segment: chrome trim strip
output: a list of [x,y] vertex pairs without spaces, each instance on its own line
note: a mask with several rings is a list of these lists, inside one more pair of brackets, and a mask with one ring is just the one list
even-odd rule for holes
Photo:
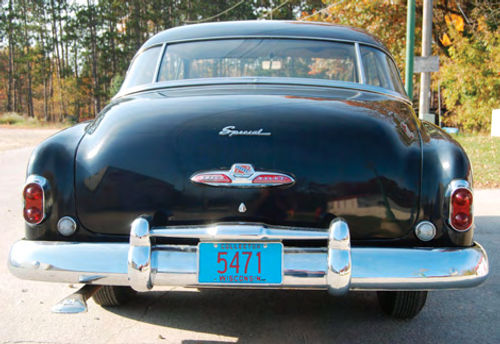
[[[323,289],[342,294],[347,283],[349,262],[348,255],[342,252],[350,252],[351,260],[351,269],[349,290],[424,290],[464,288],[477,286],[486,280],[489,272],[488,257],[483,248],[477,243],[470,247],[460,248],[398,248],[376,247],[352,247],[348,250],[349,243],[345,226],[341,222],[332,224],[329,234],[329,247],[314,247],[310,248],[284,247],[283,256],[283,284],[270,288],[287,289]],[[9,270],[18,277],[23,279],[71,283],[86,283],[100,285],[122,285],[147,290],[151,286],[170,286],[199,287],[197,280],[197,247],[185,245],[147,245],[145,233],[142,221],[135,224],[133,244],[125,243],[98,243],[52,242],[20,240],[12,246],[8,261]],[[127,263],[130,253],[141,247],[151,247],[150,270],[149,278],[144,278],[147,274],[147,269],[139,269],[140,264],[134,264],[138,269],[130,271]],[[132,253],[134,263],[138,261]],[[338,260],[332,258],[336,255],[340,256]]]
[[159,55],[159,56],[155,69],[153,76],[152,83],[156,83],[158,80],[161,63],[162,62],[164,53],[166,49],[166,43],[163,43]]
[[240,78],[216,78],[194,79],[188,79],[172,81],[162,81],[152,84],[145,84],[129,88],[126,92],[115,95],[113,99],[142,92],[159,90],[171,88],[202,86],[235,85],[261,84],[266,85],[295,86],[317,87],[340,88],[349,89],[359,91],[363,91],[390,96],[411,105],[411,101],[406,97],[397,92],[388,90],[383,88],[371,85],[340,81],[302,78],[285,78],[263,77],[242,77]]
[[[461,179],[455,179],[450,182],[446,190],[445,194],[443,214],[448,214],[447,221],[447,225],[454,230],[460,233],[466,232],[473,228],[474,224],[474,211],[473,207],[474,203],[474,196],[473,191],[468,181]],[[451,218],[452,212],[451,213],[452,208],[451,201],[452,203],[451,197],[455,191],[460,188],[464,188],[471,192],[473,198],[473,202],[471,208],[472,221],[470,226],[466,229],[462,230],[455,228],[452,224]]]
[[196,238],[202,241],[216,241],[247,240],[264,241],[287,240],[325,240],[329,239],[329,232],[316,229],[293,229],[285,227],[272,227],[260,224],[217,224],[209,226],[186,226],[164,227],[156,227],[152,228],[150,234],[155,237],[172,238]]
[[390,58],[394,60],[391,55],[389,51],[382,46],[375,44],[354,40],[350,40],[334,38],[307,36],[281,35],[253,35],[250,34],[246,35],[217,36],[206,36],[197,38],[174,40],[167,40],[163,42],[159,42],[146,47],[141,48],[137,54],[154,46],[157,46],[163,44],[172,44],[194,42],[216,40],[246,39],[279,39],[302,40],[310,40],[345,43],[352,44],[357,43],[375,48],[387,54]]
[[360,79],[359,83],[360,82],[362,84],[366,84],[366,80],[364,67],[360,50],[360,45],[357,41],[355,44],[356,58],[358,71]]

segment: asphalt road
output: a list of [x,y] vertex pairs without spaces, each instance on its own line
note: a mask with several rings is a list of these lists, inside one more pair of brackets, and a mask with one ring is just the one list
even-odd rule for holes
[[[75,290],[73,286],[20,280],[10,275],[5,264],[10,245],[23,235],[23,221],[21,215],[21,190],[26,166],[32,147],[0,150],[0,229],[4,236],[0,243],[0,279],[0,343],[204,343],[467,343],[500,343],[500,287],[499,283],[500,207],[500,190],[480,190],[475,192],[476,238],[488,251],[490,262],[490,276],[487,282],[477,289],[433,292],[429,294],[427,305],[418,317],[411,321],[395,321],[383,315],[378,308],[375,293],[351,293],[344,297],[331,297],[325,292],[269,291],[223,291],[211,290],[201,291],[176,288],[140,294],[128,305],[117,309],[104,309],[89,300],[89,312],[77,315],[57,315],[50,312],[52,305]],[[0,129],[0,136],[4,135],[4,129]]]

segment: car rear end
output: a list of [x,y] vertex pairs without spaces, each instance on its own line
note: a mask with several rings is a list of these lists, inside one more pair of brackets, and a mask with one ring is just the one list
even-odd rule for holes
[[[115,305],[128,297],[126,290],[147,291],[157,286],[218,288],[321,289],[337,295],[358,290],[378,290],[382,308],[396,317],[413,317],[422,309],[428,290],[473,287],[483,282],[488,274],[487,254],[473,239],[473,201],[470,163],[460,146],[437,128],[418,122],[402,90],[394,64],[382,46],[356,41],[319,42],[309,37],[264,39],[256,34],[246,40],[239,37],[211,41],[145,45],[133,63],[121,93],[94,121],[63,131],[37,148],[28,167],[28,179],[23,194],[25,202],[26,238],[13,245],[9,258],[10,271],[20,278],[69,283],[82,283],[87,286],[55,307],[58,312],[84,311],[86,299],[92,295],[101,305]],[[135,75],[135,64],[156,66],[146,84],[129,84],[144,77],[143,73]],[[207,77],[219,57],[218,78]],[[369,63],[386,72],[375,79]]]

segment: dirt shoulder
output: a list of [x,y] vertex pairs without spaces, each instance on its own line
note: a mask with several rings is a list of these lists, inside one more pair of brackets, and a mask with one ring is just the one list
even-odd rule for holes
[[0,127],[0,151],[5,151],[14,149],[27,147],[36,145],[48,137],[52,135],[61,130],[52,128],[48,129],[31,129],[4,127]]

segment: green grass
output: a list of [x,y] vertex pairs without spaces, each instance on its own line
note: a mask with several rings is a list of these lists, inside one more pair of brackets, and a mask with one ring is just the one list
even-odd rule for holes
[[458,135],[453,137],[463,146],[469,157],[472,163],[474,176],[474,188],[500,188],[500,137],[494,137],[479,135]]
[[13,125],[18,124],[24,122],[24,117],[14,112],[7,112],[9,113],[4,113],[0,115],[0,124]]
[[16,127],[21,128],[62,128],[66,127],[70,125],[69,123],[50,123],[42,121],[36,118],[31,117],[23,116],[15,112],[8,112],[6,113],[0,113],[0,126]]

